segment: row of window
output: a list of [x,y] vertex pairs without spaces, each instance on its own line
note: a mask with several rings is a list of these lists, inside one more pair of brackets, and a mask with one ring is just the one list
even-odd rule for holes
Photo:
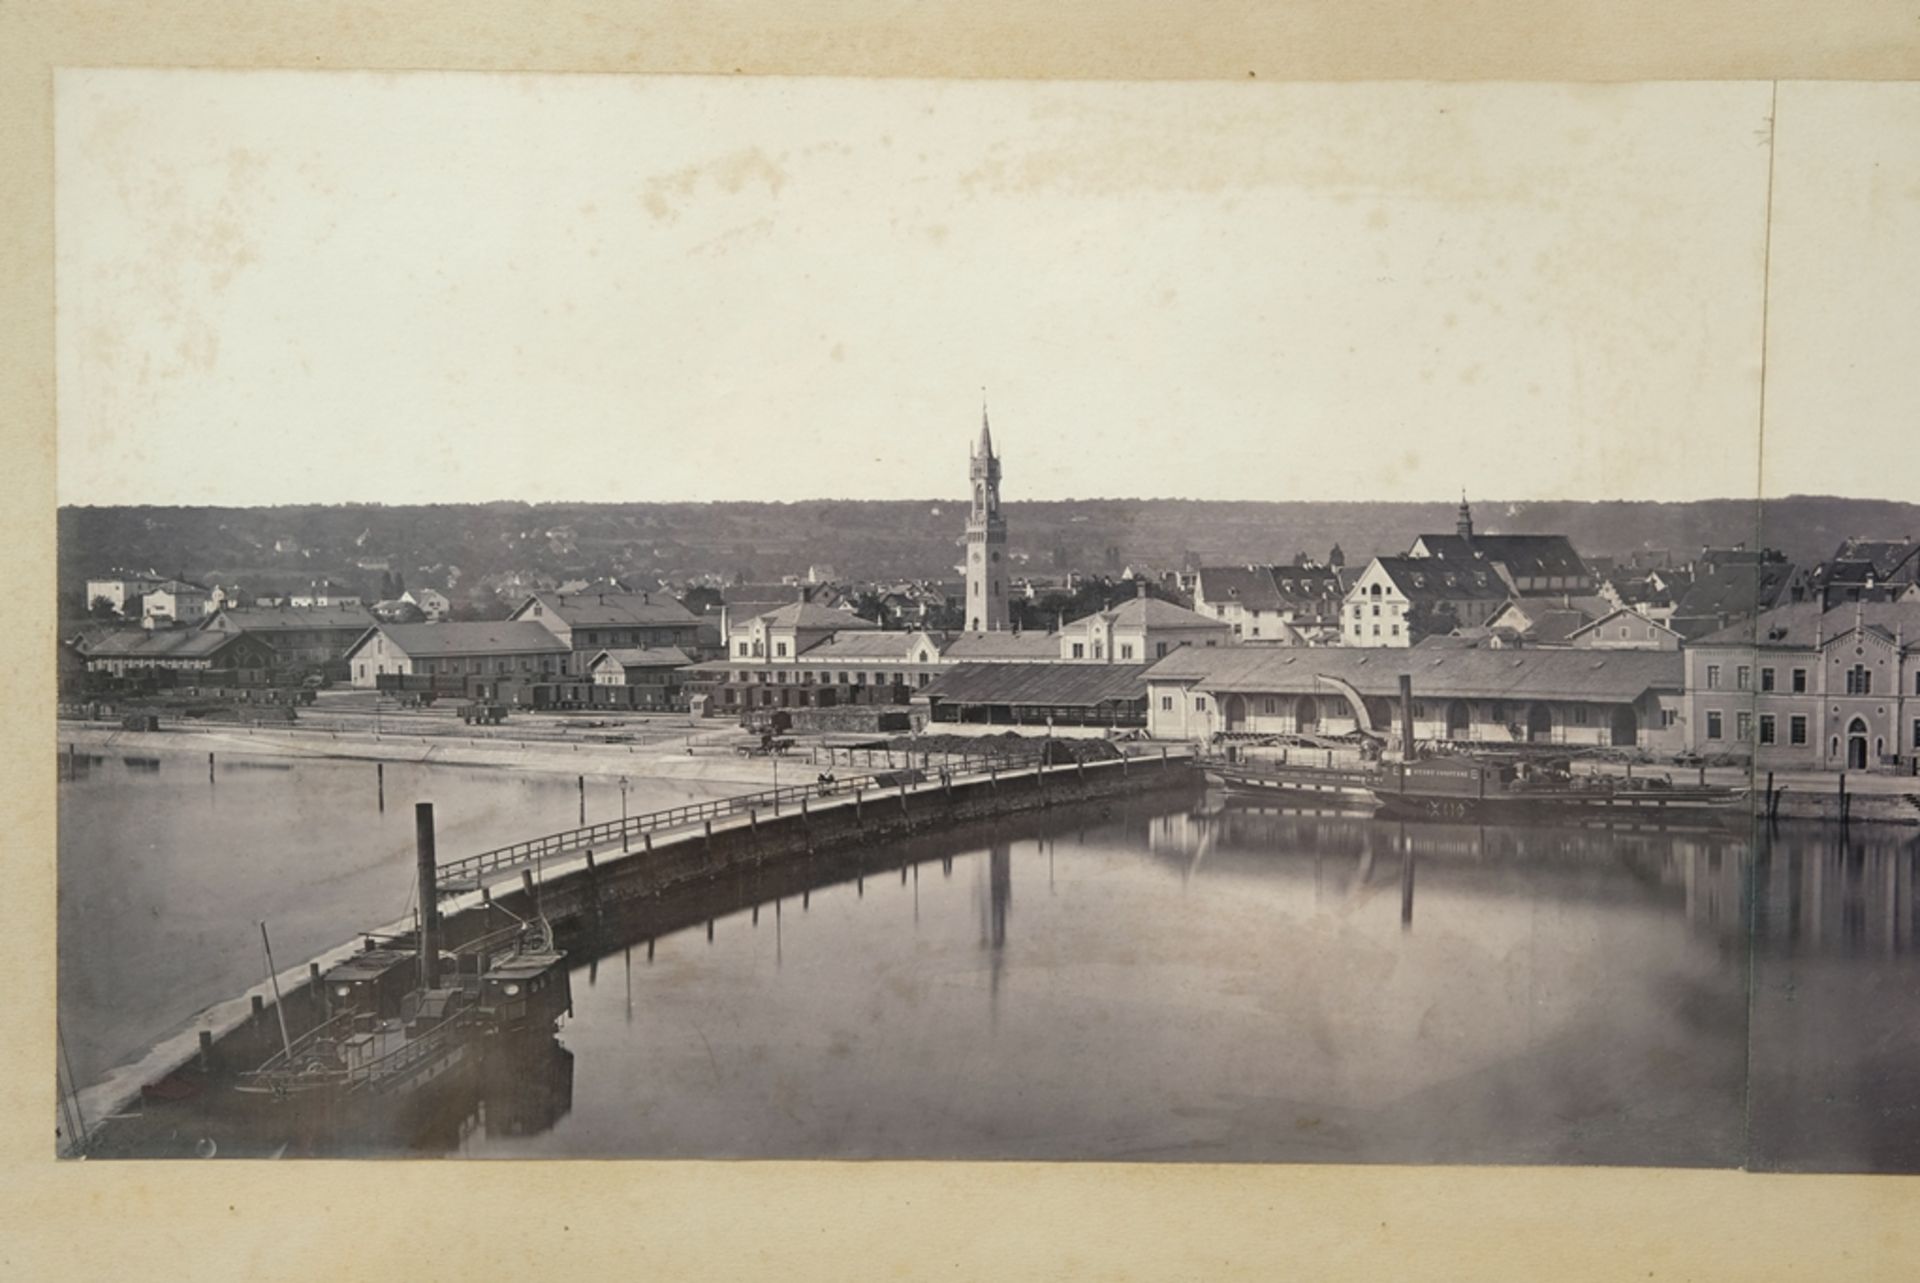
[[[1134,642],[1117,642],[1115,649],[1115,658],[1123,661],[1134,660],[1136,656],[1136,647]],[[1087,643],[1073,642],[1070,646],[1070,656],[1074,659],[1087,659]],[[1103,643],[1096,641],[1092,643],[1092,658],[1101,659],[1105,657]],[[1169,649],[1169,644],[1164,641],[1155,644],[1156,658],[1165,658]]]
[[[1804,715],[1795,714],[1788,717],[1787,743],[1792,746],[1805,746],[1809,741],[1809,718]],[[1757,720],[1757,742],[1762,746],[1778,744],[1778,720],[1775,714],[1761,713]],[[1735,714],[1735,739],[1743,743],[1754,737],[1756,726],[1753,713],[1740,711]],[[1723,741],[1725,734],[1724,713],[1719,710],[1709,710],[1706,715],[1706,738],[1710,741]],[[1920,717],[1912,722],[1912,748],[1920,751]]]
[[[1845,671],[1845,693],[1849,695],[1873,695],[1873,669],[1864,663],[1856,663]],[[1808,690],[1808,668],[1795,667],[1790,670],[1790,692],[1805,694]],[[1762,666],[1760,670],[1760,692],[1773,692],[1778,689],[1776,671],[1773,666]],[[1723,667],[1718,664],[1707,664],[1705,670],[1705,685],[1708,690],[1721,689]],[[1735,671],[1735,690],[1752,689],[1753,668],[1747,665],[1738,665]],[[1920,672],[1915,672],[1914,693],[1920,696]]]
[[[735,683],[785,686],[790,685],[844,685],[864,686],[869,684],[869,673],[863,670],[818,671],[809,670],[766,670],[734,673],[727,679]],[[917,673],[873,671],[871,675],[871,685],[915,685],[924,687],[930,683],[933,674],[923,671]]]

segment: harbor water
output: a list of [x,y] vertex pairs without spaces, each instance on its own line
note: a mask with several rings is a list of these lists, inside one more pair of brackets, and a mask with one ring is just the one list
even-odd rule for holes
[[[1055,808],[817,860],[773,895],[751,877],[666,896],[621,938],[575,950],[572,1017],[460,1089],[432,1119],[369,1142],[304,1141],[294,1152],[519,1157],[1029,1159],[1703,1165],[1920,1171],[1919,838],[1903,830],[1644,831],[1400,823],[1258,806],[1210,793]],[[384,921],[407,905],[404,821],[390,805],[383,844],[308,844],[303,859],[340,861],[339,876],[285,923],[289,955],[335,943],[318,921],[344,911]],[[250,983],[247,922],[135,876],[135,891],[186,922],[144,940],[167,993],[234,965],[198,990],[210,1000]],[[569,823],[573,783],[500,774],[469,784],[434,780],[444,853],[478,846],[480,832],[527,836]],[[258,784],[250,812],[224,824],[179,813],[148,818],[145,851],[187,841],[238,865],[270,835],[273,800],[319,825],[326,811],[306,765]],[[95,884],[90,901],[62,908],[63,1020],[91,1010],[145,959],[122,946],[69,968],[66,929],[105,893]],[[141,775],[108,771],[125,823],[162,802]],[[148,901],[121,895],[113,914]]]
[[[208,757],[188,752],[80,752],[61,756],[58,828],[58,944],[60,1031],[77,1080],[84,1085],[140,1054],[209,1006],[265,981],[259,922],[266,921],[278,966],[284,969],[412,913],[414,906],[414,800],[435,800],[445,859],[576,826],[581,806],[580,776],[482,767],[217,755],[210,778]],[[635,776],[629,782],[624,804],[632,815],[739,792],[740,785]],[[584,779],[588,821],[618,819],[623,803],[618,779],[591,775]]]

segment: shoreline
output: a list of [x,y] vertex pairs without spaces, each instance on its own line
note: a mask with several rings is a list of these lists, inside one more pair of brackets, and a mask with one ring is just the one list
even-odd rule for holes
[[[591,744],[574,741],[493,741],[483,738],[391,735],[357,731],[295,732],[238,728],[130,731],[108,726],[61,724],[57,729],[57,751],[183,755],[220,754],[281,759],[384,762],[522,770],[612,778],[629,776],[770,787],[777,771],[771,761],[720,753],[711,748],[689,754],[683,746],[668,750],[656,745]],[[793,761],[791,783],[807,778],[805,761]]]

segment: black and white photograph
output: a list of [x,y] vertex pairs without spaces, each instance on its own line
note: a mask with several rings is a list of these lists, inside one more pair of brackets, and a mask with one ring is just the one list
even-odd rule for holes
[[1592,1166],[1920,1175],[1920,84],[1792,81],[1521,83],[956,80],[65,67],[53,77],[58,657],[57,1037],[48,1149],[63,1159],[607,1159]]

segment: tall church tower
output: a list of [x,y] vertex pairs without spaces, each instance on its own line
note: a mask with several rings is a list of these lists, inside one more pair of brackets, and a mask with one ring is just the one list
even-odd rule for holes
[[999,486],[1002,466],[993,451],[986,410],[983,404],[981,435],[970,459],[971,506],[966,531],[966,628],[970,631],[1003,631],[1009,628],[1007,566],[1005,561],[1006,529],[1000,509]]

